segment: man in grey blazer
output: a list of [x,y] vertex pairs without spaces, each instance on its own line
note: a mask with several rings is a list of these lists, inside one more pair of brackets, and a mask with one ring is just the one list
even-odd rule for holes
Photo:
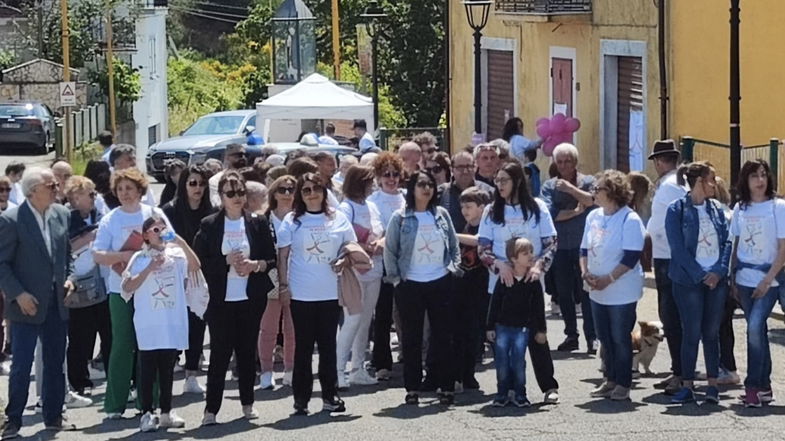
[[66,430],[74,427],[64,423],[62,414],[65,386],[63,366],[65,356],[68,313],[62,300],[73,291],[71,250],[68,235],[69,211],[59,204],[54,204],[58,185],[50,169],[33,168],[26,171],[21,183],[22,189],[27,200],[20,206],[4,212],[0,218],[0,287],[5,293],[5,318],[11,323],[13,359],[10,372],[8,404],[5,411],[7,419],[2,434],[2,440],[16,438],[22,423],[22,414],[27,403],[31,369],[36,343],[40,337],[43,347],[43,373],[42,384],[43,418],[47,430]]

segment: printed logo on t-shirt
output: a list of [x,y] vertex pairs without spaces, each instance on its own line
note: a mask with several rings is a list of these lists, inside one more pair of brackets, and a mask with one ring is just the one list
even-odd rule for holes
[[718,238],[716,230],[709,217],[707,216],[701,216],[700,219],[699,234],[696,252],[696,258],[710,258],[718,256]]
[[745,254],[759,258],[763,257],[763,252],[764,231],[763,224],[764,218],[760,216],[744,216],[744,227],[742,230],[740,240],[740,246],[743,247]]
[[415,241],[415,250],[417,257],[416,263],[429,264],[437,264],[442,263],[442,256],[437,254],[437,246],[442,239],[435,225],[420,225],[418,228],[418,232]]
[[308,229],[303,242],[305,262],[311,264],[323,264],[328,263],[336,255],[332,251],[331,242],[327,228],[323,225],[317,226],[304,226]]
[[154,272],[154,280],[157,286],[157,290],[151,295],[151,307],[153,310],[174,309],[176,302],[176,286],[175,263],[172,261],[165,264]]
[[603,258],[603,254],[605,246],[606,238],[609,234],[608,230],[602,227],[599,221],[595,221],[591,223],[589,238],[588,257],[589,263]]

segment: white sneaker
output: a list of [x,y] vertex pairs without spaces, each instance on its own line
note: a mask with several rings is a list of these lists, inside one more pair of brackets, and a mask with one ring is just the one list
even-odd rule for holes
[[291,387],[292,386],[293,372],[291,371],[285,371],[282,381],[282,385],[285,386]]
[[557,404],[559,401],[559,396],[558,389],[551,389],[546,392],[544,398],[544,403],[547,404]]
[[183,428],[185,425],[185,420],[172,411],[173,412],[165,413],[161,414],[159,422],[159,427],[166,428]]
[[376,379],[370,376],[365,369],[358,369],[350,374],[348,380],[350,384],[359,385],[374,385],[378,383]]
[[66,407],[71,409],[89,407],[94,403],[90,398],[84,397],[70,390],[65,397],[64,403]]
[[338,389],[348,389],[349,385],[347,381],[346,376],[344,372],[338,372]]
[[127,402],[130,403],[135,402],[137,398],[137,394],[136,390],[133,389],[129,391],[128,399]]
[[263,372],[260,379],[259,386],[262,390],[270,390],[274,389],[273,378],[273,372]]
[[174,373],[179,373],[184,371],[185,370],[183,366],[178,363],[176,363],[173,370]]
[[150,432],[158,430],[158,418],[150,412],[146,412],[142,417],[140,423],[140,432]]
[[122,419],[122,416],[123,414],[119,412],[111,412],[106,414],[106,419],[111,420],[117,420]]
[[183,389],[183,393],[203,394],[205,391],[204,387],[199,383],[196,376],[190,376],[186,378]]
[[387,369],[379,369],[376,373],[376,379],[382,381],[389,381],[391,377],[391,371]]
[[1,363],[0,364],[0,375],[10,375],[10,362],[3,362]]
[[718,384],[723,385],[731,385],[740,384],[741,380],[739,376],[736,371],[729,371],[722,369],[719,374],[717,380]]
[[215,425],[217,424],[216,415],[212,413],[206,412],[205,412],[203,416],[203,417],[201,425],[204,426],[208,426]]
[[106,375],[105,371],[98,369],[93,368],[93,367],[88,365],[89,378],[92,380],[101,380],[106,379]]
[[246,406],[242,406],[242,410],[244,418],[249,420],[258,419],[259,415],[252,405],[248,405]]

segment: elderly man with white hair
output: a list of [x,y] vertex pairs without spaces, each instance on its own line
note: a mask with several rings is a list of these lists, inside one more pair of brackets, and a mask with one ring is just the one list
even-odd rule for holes
[[583,288],[579,263],[580,257],[580,250],[587,214],[594,208],[593,187],[595,181],[593,177],[579,173],[577,168],[579,157],[578,149],[572,144],[562,143],[554,149],[553,156],[557,169],[557,176],[545,182],[542,187],[542,198],[549,208],[558,236],[558,247],[551,269],[557,277],[554,277],[558,301],[565,327],[566,340],[558,346],[556,350],[569,352],[579,349],[579,335],[577,328],[576,301],[582,306],[583,328],[587,344],[587,352],[594,355],[598,348],[588,293]]
[[63,366],[65,357],[68,314],[63,299],[75,289],[71,279],[73,267],[68,233],[70,212],[64,207],[54,203],[57,192],[57,182],[51,169],[33,168],[26,171],[21,183],[27,201],[16,208],[4,212],[0,218],[0,289],[5,292],[7,305],[6,317],[12,324],[13,333],[12,344],[13,358],[9,380],[9,393],[2,439],[10,439],[18,436],[22,421],[22,415],[27,403],[31,368],[37,341],[40,337],[43,347],[43,417],[46,428],[52,430],[66,430],[74,427],[63,422],[62,411],[66,387]]

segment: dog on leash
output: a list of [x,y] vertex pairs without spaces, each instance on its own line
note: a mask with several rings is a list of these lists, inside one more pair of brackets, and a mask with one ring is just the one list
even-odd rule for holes
[[[657,352],[658,345],[664,340],[663,324],[658,321],[638,321],[639,328],[631,333],[633,353],[633,362],[631,367],[634,379],[640,377],[640,367],[643,366],[643,371],[646,376],[656,374],[651,370],[650,366]],[[605,351],[601,346],[600,351],[601,366],[600,371],[605,373]]]
[[657,352],[658,345],[664,340],[663,324],[658,321],[638,321],[639,329],[632,331],[633,361],[632,369],[634,373],[639,373],[642,365],[644,375],[653,375],[654,373],[650,368],[651,363]]

